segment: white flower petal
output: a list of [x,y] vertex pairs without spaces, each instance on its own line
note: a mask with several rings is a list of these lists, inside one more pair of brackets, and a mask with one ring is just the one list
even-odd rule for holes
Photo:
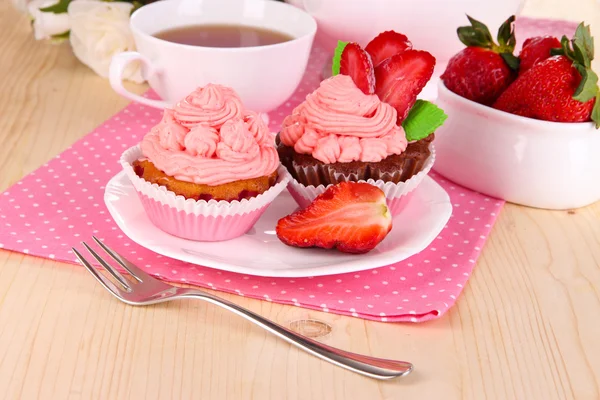
[[27,4],[27,7],[29,14],[33,21],[33,26],[35,38],[37,40],[46,40],[51,38],[52,36],[62,34],[70,30],[69,19],[67,13],[61,13],[43,12],[39,10],[54,5],[59,1],[55,0],[33,0]]
[[[71,29],[70,40],[75,56],[102,77],[107,77],[111,60],[114,55],[121,52],[135,50],[135,44],[129,26],[129,19],[133,4],[124,2],[105,2],[93,0],[79,0],[69,3],[68,13]],[[139,64],[133,62],[125,71],[124,78],[140,83],[144,81]]]

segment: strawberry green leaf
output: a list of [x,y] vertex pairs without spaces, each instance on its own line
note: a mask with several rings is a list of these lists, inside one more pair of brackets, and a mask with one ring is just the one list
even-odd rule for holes
[[407,117],[402,123],[408,141],[414,141],[422,139],[428,136],[441,126],[442,126],[447,117],[443,110],[432,103],[424,100],[418,100],[411,109]]
[[471,26],[462,26],[457,29],[457,34],[461,42],[467,46],[472,46],[491,49],[495,46],[492,36],[488,28],[482,23],[474,19],[467,15],[467,17],[471,23]]
[[597,85],[598,81],[598,77],[596,73],[590,69],[588,69],[579,64],[574,64],[574,67],[578,70],[582,77],[581,81],[573,96],[574,99],[582,102],[586,102],[596,97],[599,91]]
[[[598,87],[598,76],[591,68],[591,62],[594,57],[594,42],[590,32],[590,28],[582,23],[578,27],[572,40],[569,40],[565,35],[561,39],[561,49],[551,50],[551,54],[565,56],[573,62],[573,67],[578,71],[581,76],[581,81],[574,93],[573,98],[581,102],[586,102],[598,97],[600,90]],[[600,111],[596,111],[597,115]]]
[[65,13],[67,12],[68,6],[71,1],[72,0],[59,0],[57,3],[51,6],[43,8],[39,8],[41,12],[45,12],[58,14]]
[[474,30],[470,27],[465,26],[457,28],[457,34],[461,42],[467,46],[479,47],[483,48],[492,49],[493,43],[489,42],[485,35],[480,31]]
[[594,59],[594,40],[591,34],[590,27],[583,24],[583,22],[577,27],[574,37],[574,45],[576,45],[589,57],[590,61]]
[[586,67],[591,66],[591,61],[586,52],[584,51],[573,41],[573,53],[575,60],[579,62],[582,66]]
[[513,54],[511,53],[501,53],[500,55],[508,66],[514,71],[518,71],[520,64],[520,59]]
[[467,17],[469,20],[471,24],[472,29],[476,31],[480,32],[481,35],[486,38],[488,42],[493,42],[493,39],[491,34],[487,26],[481,22],[467,15]]
[[457,34],[461,42],[467,46],[479,47],[490,50],[501,55],[508,66],[513,70],[518,70],[519,66],[519,59],[513,54],[516,43],[516,39],[514,29],[515,15],[509,17],[501,26],[498,31],[497,39],[499,44],[496,44],[487,26],[467,15],[472,26],[462,26],[457,29]]
[[572,59],[574,58],[574,53],[571,48],[570,43],[571,43],[569,39],[566,35],[563,35],[561,39],[561,46],[562,54]]
[[595,104],[592,110],[591,117],[591,118],[593,122],[594,120],[596,129],[600,129],[600,93],[596,94],[596,99]]
[[501,25],[498,31],[497,39],[500,47],[504,52],[513,52],[516,44],[515,29],[514,24],[516,16],[512,15]]
[[333,58],[332,63],[332,76],[338,75],[340,73],[340,69],[341,57],[344,50],[348,43],[349,42],[339,41],[338,42],[336,49],[335,49]]

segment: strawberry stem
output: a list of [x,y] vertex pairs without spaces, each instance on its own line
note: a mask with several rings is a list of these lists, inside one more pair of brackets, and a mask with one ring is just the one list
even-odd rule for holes
[[592,120],[595,124],[596,129],[600,129],[600,91],[596,96],[594,106],[592,110],[591,117]]
[[519,59],[513,54],[516,43],[516,39],[514,31],[514,27],[515,15],[509,17],[499,28],[497,36],[498,44],[495,43],[491,33],[486,25],[467,15],[472,26],[462,26],[457,29],[457,34],[461,42],[469,47],[478,47],[490,50],[500,54],[503,59],[510,68],[515,71],[519,69]]
[[591,62],[594,58],[594,40],[591,35],[590,28],[582,22],[577,28],[574,37],[570,41],[565,35],[561,39],[561,48],[552,50],[551,54],[564,56],[573,61],[573,67],[577,69],[582,78],[579,85],[574,93],[573,98],[583,103],[596,98],[596,103],[592,114],[592,118],[596,123],[597,127],[600,126],[600,107],[598,104],[598,98],[600,94],[598,87],[598,75],[591,69]]

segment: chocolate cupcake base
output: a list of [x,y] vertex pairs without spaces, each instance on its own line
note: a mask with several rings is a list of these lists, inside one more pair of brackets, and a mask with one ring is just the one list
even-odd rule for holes
[[296,153],[293,149],[280,143],[277,147],[281,161],[296,181],[307,186],[314,186],[336,184],[345,181],[371,180],[395,183],[405,182],[420,172],[431,155],[430,145],[434,138],[433,134],[424,139],[408,144],[407,148],[401,155],[392,155],[379,162],[356,162],[326,164],[309,155]]

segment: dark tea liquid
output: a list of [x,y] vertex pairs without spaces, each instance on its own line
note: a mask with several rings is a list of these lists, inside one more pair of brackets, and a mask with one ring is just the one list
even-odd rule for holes
[[210,25],[197,25],[174,28],[162,31],[154,35],[157,38],[170,42],[195,46],[227,48],[252,47],[270,45],[289,41],[293,39],[291,36],[280,32],[257,27],[238,25],[228,25],[220,24]]

